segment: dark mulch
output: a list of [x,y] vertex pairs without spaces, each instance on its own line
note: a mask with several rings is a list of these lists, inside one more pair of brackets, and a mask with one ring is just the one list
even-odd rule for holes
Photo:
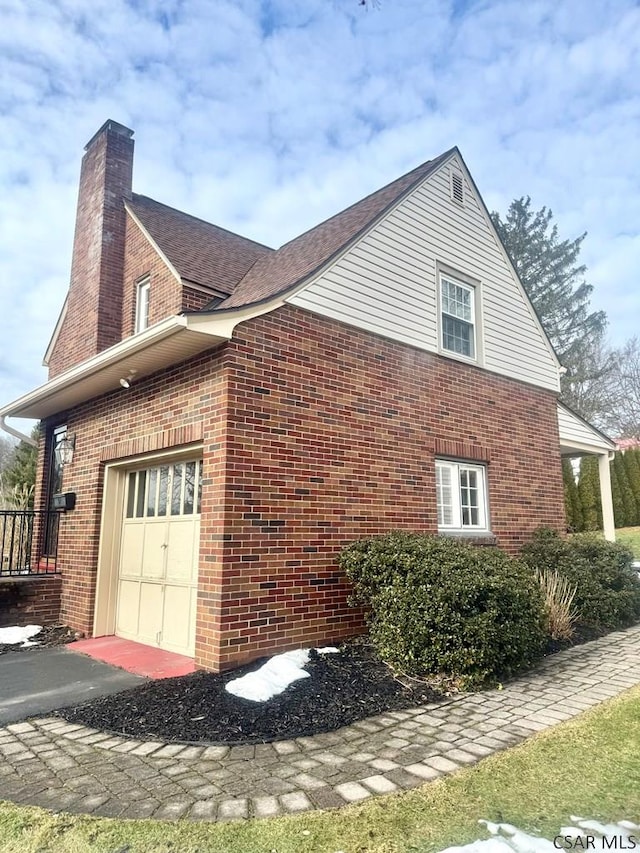
[[571,640],[557,640],[549,639],[544,653],[545,657],[565,650],[577,645],[581,645],[604,636],[610,632],[604,629],[599,630],[585,626],[576,626]]
[[259,668],[264,659],[223,674],[202,673],[151,682],[131,690],[58,712],[68,721],[136,738],[192,743],[213,742],[230,745],[266,742],[329,732],[375,714],[412,707],[427,702],[440,701],[445,697],[421,682],[397,680],[387,666],[376,659],[370,647],[361,641],[345,645],[339,653],[319,655],[313,651],[306,669],[311,677],[297,681],[278,696],[264,703],[257,703],[235,697],[223,688],[228,681]]
[[30,642],[37,644],[35,645],[23,646],[20,644],[4,644],[0,643],[0,655],[11,652],[30,651],[39,648],[43,648],[68,644],[77,639],[77,633],[72,629],[66,626],[60,625],[43,627],[42,631],[30,638]]

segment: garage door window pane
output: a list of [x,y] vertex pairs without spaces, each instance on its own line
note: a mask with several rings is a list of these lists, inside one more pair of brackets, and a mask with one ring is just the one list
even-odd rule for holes
[[201,511],[202,484],[202,464],[200,461],[198,464],[198,482],[197,503],[197,507],[196,512],[199,514]]
[[173,470],[171,502],[171,515],[180,515],[181,507],[182,486],[183,476],[183,465],[174,465]]
[[185,466],[185,480],[184,499],[183,510],[184,514],[193,514],[194,508],[194,499],[196,484],[196,462],[188,462]]
[[157,492],[158,470],[154,468],[149,470],[149,477],[146,516],[155,516],[156,512]]
[[167,512],[167,499],[169,476],[169,470],[168,466],[164,466],[159,469],[160,473],[159,480],[158,511],[158,516],[165,516]]
[[146,483],[146,471],[140,471],[138,474],[136,506],[136,517],[140,518],[144,516],[145,487]]
[[126,517],[131,519],[134,515],[135,497],[135,493],[136,473],[130,473],[128,480],[128,489],[127,508]]

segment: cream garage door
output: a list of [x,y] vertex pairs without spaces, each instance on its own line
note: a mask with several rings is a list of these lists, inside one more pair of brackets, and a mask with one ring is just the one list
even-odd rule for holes
[[128,472],[120,554],[116,619],[116,634],[122,637],[175,652],[192,656],[194,652],[202,472],[200,459],[160,465]]

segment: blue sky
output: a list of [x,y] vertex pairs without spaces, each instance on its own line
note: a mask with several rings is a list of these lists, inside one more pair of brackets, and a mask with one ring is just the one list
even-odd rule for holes
[[512,198],[530,194],[535,208],[550,206],[564,238],[588,232],[582,253],[594,291],[593,306],[608,311],[610,341],[617,346],[638,331],[640,248],[640,7],[630,0],[501,0],[381,0],[376,8],[363,8],[354,0],[91,0],[5,0],[0,38],[3,71],[0,86],[0,282],[4,309],[0,313],[0,402],[7,402],[46,380],[41,361],[63,301],[68,282],[79,167],[84,144],[108,117],[136,130],[135,190],[275,247],[439,152],[458,144],[489,208],[504,213]]

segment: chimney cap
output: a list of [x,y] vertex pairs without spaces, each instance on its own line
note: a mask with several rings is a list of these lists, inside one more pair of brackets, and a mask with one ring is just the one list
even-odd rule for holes
[[100,136],[107,133],[111,133],[123,136],[128,139],[132,138],[134,134],[134,131],[119,123],[109,118],[92,137],[85,146],[84,150],[87,151]]

